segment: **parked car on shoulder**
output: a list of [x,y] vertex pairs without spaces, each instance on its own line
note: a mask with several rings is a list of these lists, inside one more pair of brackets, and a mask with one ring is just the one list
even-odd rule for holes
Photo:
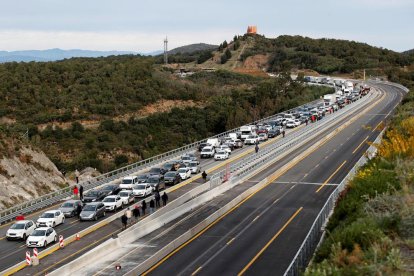
[[35,229],[27,239],[26,242],[26,246],[29,247],[43,247],[45,248],[48,244],[52,243],[57,242],[57,234],[55,230],[51,227],[40,227],[36,229]]
[[163,175],[162,177],[161,177],[157,175],[152,175],[154,176],[149,177],[147,181],[147,183],[151,185],[153,189],[153,191],[158,190],[165,189],[165,184]]
[[99,190],[90,190],[86,192],[83,197],[83,202],[85,203],[92,202],[101,201],[106,195],[103,191]]
[[146,197],[146,196],[151,194],[153,189],[151,185],[148,183],[141,183],[135,185],[132,190],[135,197]]
[[183,168],[181,168],[178,170],[178,174],[179,174],[182,180],[185,180],[191,177],[191,169],[187,167]]
[[200,154],[201,158],[209,158],[213,157],[215,153],[215,149],[211,146],[207,146],[205,147],[204,147]]
[[214,158],[217,162],[219,160],[224,160],[229,158],[229,155],[227,151],[221,150],[219,150],[215,153]]
[[164,181],[166,185],[174,185],[178,184],[181,180],[181,178],[178,172],[176,171],[169,171],[171,172],[167,172],[164,176]]
[[259,141],[263,142],[268,140],[268,136],[267,133],[260,133],[258,137],[259,139]]
[[135,198],[132,189],[130,190],[123,190],[118,194],[121,198],[124,205],[127,205],[134,202],[135,200]]
[[65,217],[72,217],[76,215],[78,215],[78,206],[83,207],[83,205],[82,201],[78,200],[67,200],[69,201],[65,201],[59,208],[59,210],[61,210]]
[[253,145],[258,143],[259,141],[259,139],[257,135],[249,135],[245,140],[245,142],[244,140],[245,145]]
[[123,207],[123,201],[119,195],[109,195],[102,200],[103,205],[104,204],[107,211],[115,211],[118,209],[122,209]]
[[90,202],[92,203],[87,203],[82,210],[82,211],[79,217],[80,221],[89,220],[98,220],[98,218],[107,216],[106,215],[106,209],[105,205],[101,202]]
[[9,240],[17,240],[21,239],[22,240],[26,240],[28,236],[32,234],[36,227],[36,224],[31,220],[19,220],[21,221],[17,221],[13,224],[9,228],[6,233],[6,239]]
[[198,162],[193,162],[195,161],[191,162],[190,162],[188,166],[190,169],[192,174],[196,174],[200,172],[201,170],[201,168]]

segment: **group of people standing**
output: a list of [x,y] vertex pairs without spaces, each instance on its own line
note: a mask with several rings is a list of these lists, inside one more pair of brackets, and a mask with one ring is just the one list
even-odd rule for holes
[[[136,222],[137,222],[139,217],[141,216],[145,216],[146,215],[147,203],[145,199],[141,202],[141,206],[140,207],[137,203],[131,210],[130,206],[121,217],[121,221],[123,226],[123,229],[126,229],[129,224],[132,224],[132,217],[134,217],[135,221]],[[164,192],[161,196],[158,190],[155,190],[154,194],[154,198],[151,198],[148,204],[149,206],[149,214],[150,214],[154,213],[156,209],[161,207],[161,202],[162,200],[163,206],[166,206],[168,201],[168,196],[166,192]]]

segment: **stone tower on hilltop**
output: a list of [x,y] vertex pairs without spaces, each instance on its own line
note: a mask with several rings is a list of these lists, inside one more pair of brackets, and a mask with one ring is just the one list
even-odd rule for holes
[[247,34],[257,34],[257,26],[248,26],[247,30]]

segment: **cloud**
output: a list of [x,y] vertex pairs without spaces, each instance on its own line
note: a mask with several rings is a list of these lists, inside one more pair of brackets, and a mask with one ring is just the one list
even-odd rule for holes
[[149,52],[161,49],[163,48],[163,40],[167,34],[169,42],[169,49],[189,44],[202,42],[214,44],[218,44],[233,37],[235,33],[233,30],[209,30],[198,32],[175,32],[166,34],[154,32],[149,33],[141,32],[82,32],[60,31],[29,31],[25,30],[5,31],[0,31],[1,50],[37,50],[54,48],[69,49],[108,50],[125,50],[141,52]]

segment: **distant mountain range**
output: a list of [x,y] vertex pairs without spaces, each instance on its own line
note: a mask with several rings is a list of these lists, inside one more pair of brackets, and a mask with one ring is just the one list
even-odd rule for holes
[[412,49],[410,50],[404,51],[403,54],[414,54],[414,49]]
[[114,55],[125,55],[130,54],[135,55],[139,54],[144,55],[157,55],[163,52],[161,51],[157,51],[149,53],[141,53],[130,51],[101,51],[85,50],[75,49],[71,50],[53,49],[46,50],[34,50],[12,51],[0,51],[0,63],[9,62],[19,62],[42,61],[53,61],[71,58],[76,57],[104,57]]
[[[146,53],[142,53],[131,51],[99,51],[75,49],[67,50],[57,49],[37,50],[7,51],[0,51],[0,63],[11,62],[29,62],[34,61],[41,62],[54,61],[72,58],[75,57],[104,57],[114,55],[139,55],[154,56],[162,54],[164,52],[162,50]],[[199,43],[197,44],[193,44],[180,47],[170,50],[168,54],[185,53],[192,53],[197,51],[206,50],[213,50],[219,47],[215,45],[211,45],[203,43]]]

